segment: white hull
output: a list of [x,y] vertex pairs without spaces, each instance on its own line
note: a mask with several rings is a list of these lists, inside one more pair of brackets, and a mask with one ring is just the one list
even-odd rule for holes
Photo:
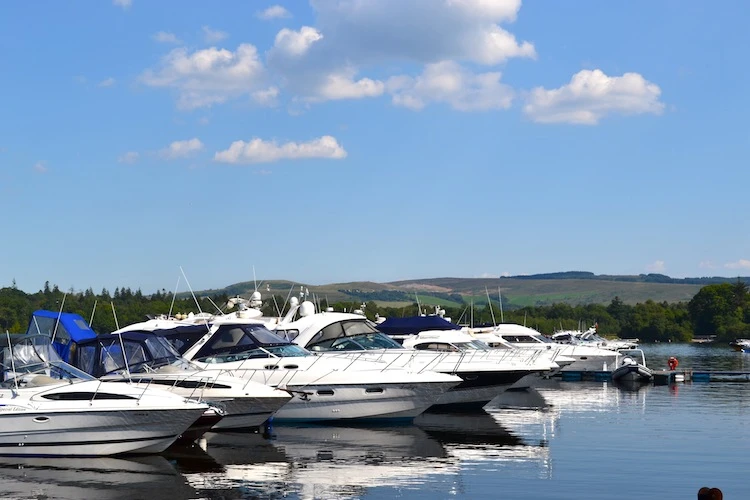
[[211,428],[215,430],[242,429],[252,428],[260,426],[270,418],[281,408],[287,404],[290,400],[289,398],[273,397],[266,398],[256,397],[249,398],[235,398],[231,400],[223,400],[219,399],[213,402],[225,409],[226,413],[222,420]]
[[290,391],[299,391],[294,398],[277,412],[274,417],[274,421],[318,421],[341,420],[411,420],[437,402],[441,394],[455,385],[455,382],[435,382],[433,383],[403,384],[380,384],[378,388],[383,390],[377,393],[368,392],[368,386],[348,385],[328,385],[286,386]]
[[64,456],[93,456],[132,453],[158,453],[164,451],[204,412],[205,408],[175,411],[153,409],[111,411],[84,410],[60,412],[52,411],[11,410],[9,406],[4,406],[0,436],[0,454],[7,455]]

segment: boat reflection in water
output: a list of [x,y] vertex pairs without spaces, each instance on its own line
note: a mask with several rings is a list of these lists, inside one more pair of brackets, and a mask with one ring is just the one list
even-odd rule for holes
[[[423,490],[428,488],[436,493],[462,489],[461,467],[488,461],[495,467],[512,462],[532,462],[539,471],[548,467],[548,450],[537,438],[532,446],[509,431],[490,414],[483,412],[468,414],[422,414],[412,425],[381,427],[348,427],[313,425],[301,426],[281,425],[274,428],[272,437],[249,433],[208,433],[195,453],[200,459],[190,457],[189,451],[176,460],[178,469],[182,471],[191,487],[210,498],[238,489],[258,495],[290,495],[305,498],[349,498],[364,496],[369,488],[382,487]],[[209,470],[200,470],[201,459]]]
[[20,498],[79,499],[86,498],[109,499],[140,498],[162,498],[165,492],[176,498],[194,498],[197,492],[187,484],[184,478],[165,457],[156,455],[149,456],[120,458],[86,458],[80,457],[70,458],[54,457],[50,458],[34,457],[0,457],[0,482],[3,498]]

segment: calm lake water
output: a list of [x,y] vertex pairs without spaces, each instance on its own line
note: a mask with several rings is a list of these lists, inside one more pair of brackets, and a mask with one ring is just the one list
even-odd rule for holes
[[[605,382],[562,382],[551,380],[533,394],[506,396],[481,413],[421,416],[414,425],[393,427],[275,426],[271,437],[249,433],[208,434],[202,445],[150,457],[86,459],[34,459],[0,458],[0,497],[5,498],[64,498],[68,499],[193,498],[224,499],[249,498],[395,498],[626,499],[694,499],[700,486],[720,487],[727,499],[750,499],[750,481],[745,477],[750,463],[750,382],[723,382],[649,386],[630,391]],[[680,368],[750,371],[750,355],[732,352],[727,345],[644,344],[648,366],[661,369],[672,354],[680,360]],[[523,404],[528,408],[507,407]]]

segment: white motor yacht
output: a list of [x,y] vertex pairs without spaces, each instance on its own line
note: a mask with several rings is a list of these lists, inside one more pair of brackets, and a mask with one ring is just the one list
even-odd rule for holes
[[202,369],[228,373],[292,392],[294,397],[275,414],[274,420],[303,421],[318,421],[355,419],[374,420],[411,420],[434,404],[444,392],[462,382],[455,376],[430,371],[414,372],[389,366],[384,362],[378,362],[317,356],[269,331],[261,321],[234,313],[227,315],[213,317],[208,324],[189,324],[169,319],[152,320],[123,328],[119,332],[132,331],[153,332],[165,337],[182,355]]
[[555,332],[551,337],[552,341],[563,344],[568,344],[581,345],[616,351],[622,349],[634,349],[638,348],[639,339],[606,339],[598,334],[597,325],[584,331],[576,330],[563,330]]
[[2,370],[0,384],[0,454],[7,455],[64,456],[95,456],[131,453],[157,453],[163,451],[208,410],[208,405],[155,389],[100,381],[61,361],[47,336],[8,335],[0,340],[0,366]]
[[199,425],[192,426],[189,434],[183,435],[183,440],[193,440],[207,430],[254,428],[261,425],[292,397],[288,392],[245,379],[212,371],[202,370],[180,356],[168,341],[157,335],[128,332],[118,335],[105,334],[97,335],[83,318],[73,313],[38,310],[33,313],[27,333],[38,333],[54,337],[53,345],[58,352],[62,353],[63,360],[93,376],[108,381],[127,382],[134,385],[158,387],[182,396],[206,401],[214,408],[218,407],[221,418],[204,418]]
[[[277,333],[314,352],[320,353],[331,359],[374,360],[384,362],[391,366],[415,371],[432,370],[461,377],[462,382],[442,395],[435,405],[482,406],[529,374],[545,372],[557,367],[548,354],[541,351],[534,353],[511,350],[494,350],[470,337],[466,346],[460,348],[433,338],[424,343],[418,342],[410,346],[405,339],[403,346],[382,333],[365,317],[359,314],[330,312],[315,313],[312,303],[304,302],[298,305],[299,319],[283,321],[275,326]],[[293,317],[293,309],[287,317]]]
[[620,356],[618,352],[593,346],[574,344],[559,344],[550,340],[534,329],[517,324],[507,323],[501,323],[485,333],[475,333],[474,336],[493,346],[497,338],[515,347],[523,349],[553,348],[558,349],[561,355],[575,361],[562,367],[561,371],[611,371],[617,363]]
[[158,387],[182,396],[201,400],[221,409],[223,417],[211,426],[211,430],[244,429],[258,428],[293,397],[289,392],[246,379],[212,370],[203,370],[181,357],[163,336],[134,332],[126,332],[121,334],[103,334],[94,339],[77,343],[71,359],[71,364],[103,380],[125,382],[140,386]]

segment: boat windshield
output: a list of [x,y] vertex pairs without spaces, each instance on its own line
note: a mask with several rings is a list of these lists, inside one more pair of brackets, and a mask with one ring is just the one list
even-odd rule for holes
[[471,340],[473,341],[461,342],[454,342],[453,344],[457,346],[460,350],[464,351],[479,350],[488,350],[492,349],[488,344],[480,340]]
[[289,342],[274,334],[261,324],[229,324],[219,326],[217,330],[195,355],[194,360],[210,363],[227,362],[256,358],[309,356],[310,352],[297,345]]
[[390,349],[403,349],[405,348],[389,337],[379,332],[373,333],[365,333],[325,340],[314,345],[309,349],[313,351],[339,351],[343,350],[348,351],[373,350]]
[[59,381],[92,380],[92,376],[62,361],[52,344],[49,337],[42,335],[30,335],[11,340],[10,348],[7,341],[3,343],[0,365],[0,381],[3,387],[30,385],[35,378],[35,385],[39,385],[40,377],[44,377],[45,385]]
[[158,336],[150,336],[140,341],[125,339],[121,340],[117,337],[110,340],[100,341],[98,346],[93,344],[81,347],[76,354],[76,365],[88,372],[100,376],[110,374],[116,374],[152,372],[161,367],[171,365],[183,369],[190,368],[189,364],[184,360],[180,356],[165,338]]

